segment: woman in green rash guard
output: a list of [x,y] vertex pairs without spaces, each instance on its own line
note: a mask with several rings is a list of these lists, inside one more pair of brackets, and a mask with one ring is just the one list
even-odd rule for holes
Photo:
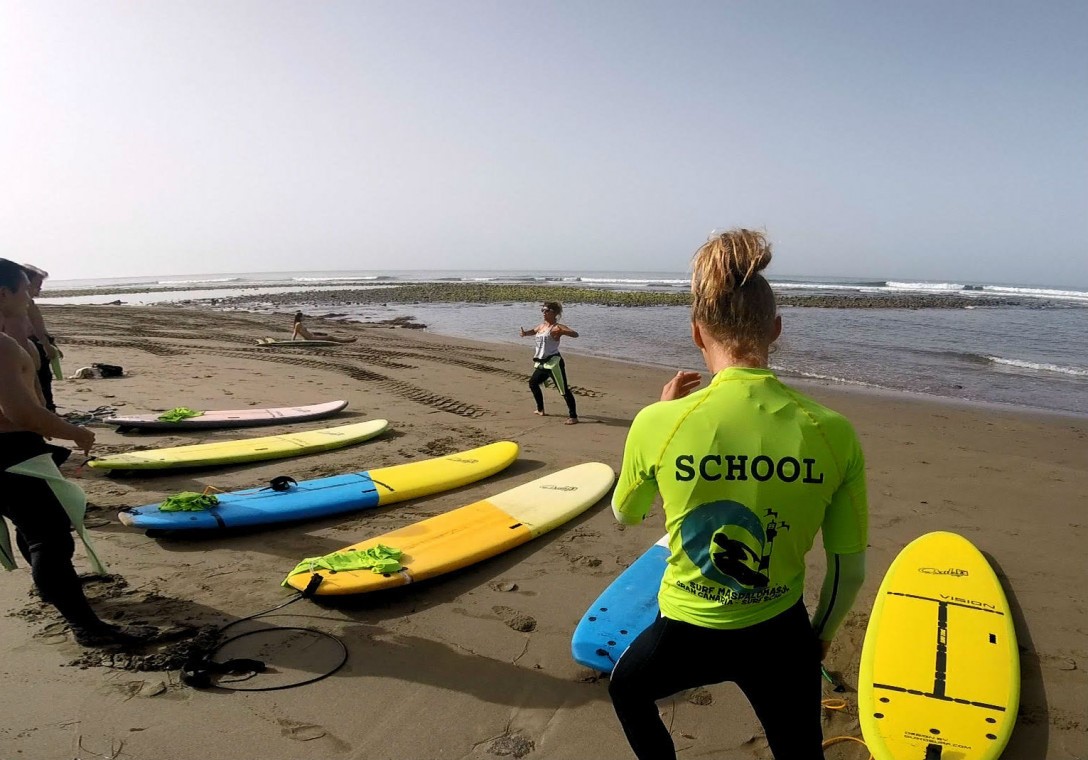
[[[642,760],[676,758],[673,743],[654,702],[685,689],[734,680],[751,702],[776,760],[822,759],[820,663],[863,582],[867,532],[867,505],[864,458],[853,428],[845,418],[782,383],[768,367],[770,348],[782,330],[774,295],[761,272],[771,260],[770,245],[762,233],[737,229],[713,236],[693,257],[691,335],[714,379],[699,391],[700,373],[680,371],[664,386],[660,401],[643,409],[632,423],[612,504],[617,521],[634,525],[645,519],[657,493],[663,501],[671,555],[659,591],[660,616],[619,658],[608,689],[617,715],[636,756]],[[815,613],[810,620],[802,599],[806,555],[821,529],[828,570]]]

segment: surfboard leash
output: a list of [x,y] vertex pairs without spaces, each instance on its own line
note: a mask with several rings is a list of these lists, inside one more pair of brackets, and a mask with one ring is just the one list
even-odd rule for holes
[[[311,627],[291,626],[286,627],[271,626],[241,633],[221,641],[207,651],[189,658],[181,667],[181,681],[189,686],[198,689],[216,688],[235,691],[273,691],[299,687],[320,681],[338,672],[347,662],[349,655],[348,649],[342,639],[329,633]],[[285,632],[303,632],[327,638],[336,643],[342,653],[339,661],[328,671],[294,683],[263,687],[240,688],[228,684],[247,681],[266,670],[266,663],[260,660],[247,658],[232,658],[221,662],[213,659],[216,654],[229,644],[240,639],[270,631]],[[322,580],[321,576],[315,574],[306,589],[297,593],[285,601],[270,608],[223,625],[217,631],[217,637],[221,637],[226,630],[243,622],[273,613],[301,599],[311,597]],[[215,679],[220,675],[235,675],[243,677],[225,683]]]
[[[868,750],[867,746],[863,740],[852,736],[843,735],[826,739],[822,742],[822,748],[825,749],[836,744],[847,742],[851,742],[860,744]],[[841,698],[830,698],[821,700],[821,705],[824,709],[834,711],[845,711],[847,706],[846,700]],[[821,664],[821,669],[826,679],[831,683],[836,685],[835,691],[845,691],[845,687],[832,680],[824,667]],[[868,760],[874,760],[873,756],[870,752]]]

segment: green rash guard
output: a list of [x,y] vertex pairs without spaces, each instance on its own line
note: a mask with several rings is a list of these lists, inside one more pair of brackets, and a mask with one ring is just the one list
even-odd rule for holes
[[619,521],[633,525],[645,519],[657,493],[662,495],[671,554],[659,593],[660,612],[665,617],[709,628],[730,629],[747,627],[783,613],[803,596],[805,557],[820,529],[828,554],[863,553],[867,542],[867,503],[863,455],[852,425],[843,417],[782,384],[770,370],[734,367],[719,371],[708,387],[681,399],[652,404],[637,414],[628,434],[621,471],[613,497],[613,509]]

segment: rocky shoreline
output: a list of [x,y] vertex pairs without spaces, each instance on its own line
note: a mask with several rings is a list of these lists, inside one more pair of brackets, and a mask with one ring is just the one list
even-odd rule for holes
[[[692,299],[688,292],[626,291],[565,286],[516,285],[473,283],[434,283],[363,289],[327,289],[277,293],[265,293],[182,302],[241,308],[256,306],[288,307],[303,303],[337,306],[436,303],[511,303],[556,300],[566,304],[589,304],[626,307],[689,305]],[[1019,306],[1042,306],[1038,302],[1000,297],[926,294],[898,294],[876,295],[870,293],[844,292],[840,294],[777,294],[779,305],[815,308],[914,309]]]

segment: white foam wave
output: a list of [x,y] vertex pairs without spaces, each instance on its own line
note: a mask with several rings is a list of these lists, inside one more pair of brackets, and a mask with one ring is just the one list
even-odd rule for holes
[[626,285],[650,285],[673,286],[683,286],[690,285],[690,279],[652,278],[603,278],[583,277],[579,279],[584,283],[603,284]]
[[942,292],[963,290],[966,287],[962,284],[956,283],[911,282],[909,281],[887,281],[887,287],[892,290],[931,291],[938,291]]
[[1002,286],[988,286],[983,286],[983,292],[996,293],[1028,297],[1061,300],[1068,300],[1088,302],[1088,291],[1063,290],[1055,289],[1022,287]]
[[847,284],[802,283],[792,282],[776,282],[772,280],[770,283],[773,289],[785,290],[792,289],[806,290],[810,291],[817,290],[825,291],[830,290],[839,290],[861,292],[877,292],[885,290],[885,288],[873,285]]
[[354,277],[293,277],[291,281],[300,282],[344,282],[367,281],[374,281],[380,278],[377,276],[356,276]]
[[995,364],[1036,371],[1056,373],[1080,377],[1088,377],[1088,369],[1073,367],[1067,367],[1054,364],[1013,359],[1007,359],[999,357],[986,357],[989,361]]
[[222,278],[190,279],[181,279],[159,280],[154,284],[161,285],[205,284],[209,283],[232,282],[242,281],[240,277],[224,277]]
[[843,384],[875,388],[879,388],[883,386],[854,379],[850,379],[831,375],[808,371],[801,370],[772,363],[772,369],[788,373],[792,375],[806,378],[833,382]]

